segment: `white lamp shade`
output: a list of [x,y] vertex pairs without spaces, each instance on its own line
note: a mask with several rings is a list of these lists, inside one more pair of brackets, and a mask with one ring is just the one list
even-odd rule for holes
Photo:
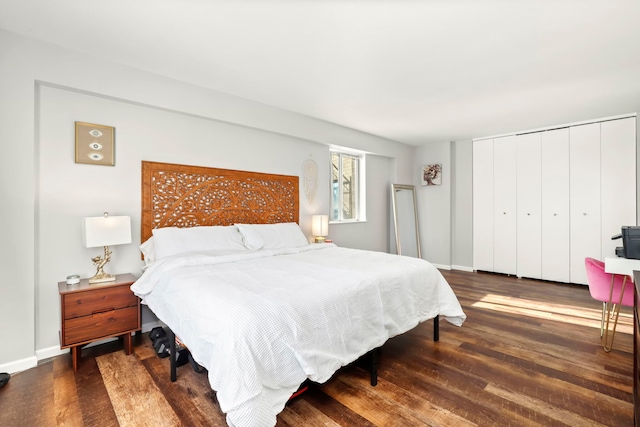
[[103,246],[107,246],[131,243],[131,220],[129,216],[103,216],[99,217],[89,217],[83,218],[83,239],[87,248]]
[[312,215],[312,236],[321,236],[323,237],[328,235],[328,215]]

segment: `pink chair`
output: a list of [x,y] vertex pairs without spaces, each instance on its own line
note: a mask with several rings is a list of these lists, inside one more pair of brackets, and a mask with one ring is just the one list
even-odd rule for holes
[[[610,352],[612,348],[621,305],[632,307],[634,303],[634,287],[632,278],[627,275],[613,275],[605,272],[605,266],[603,262],[592,258],[586,257],[585,264],[590,294],[595,299],[603,302],[601,325],[601,338],[604,338],[603,347],[606,352]],[[613,317],[613,327],[611,337],[611,343],[608,343],[609,321]]]

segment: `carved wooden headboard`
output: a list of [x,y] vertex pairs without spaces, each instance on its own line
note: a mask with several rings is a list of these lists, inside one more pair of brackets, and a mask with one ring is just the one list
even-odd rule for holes
[[299,176],[280,175],[143,161],[142,166],[142,210],[141,243],[152,237],[152,229],[163,227],[189,227],[211,225],[230,225],[236,223],[266,223],[299,222]]

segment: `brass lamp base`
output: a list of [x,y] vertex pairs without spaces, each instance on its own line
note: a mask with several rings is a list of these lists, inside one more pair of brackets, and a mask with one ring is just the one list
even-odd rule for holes
[[104,282],[115,281],[115,276],[104,272],[103,268],[110,260],[110,256],[112,252],[110,251],[108,246],[104,246],[104,258],[97,256],[91,259],[97,267],[97,271],[95,275],[89,279],[89,284],[100,283]]
[[117,278],[113,275],[107,273],[101,272],[102,273],[97,273],[92,277],[88,280],[90,284],[106,282],[113,281]]
[[319,237],[315,237],[315,243],[324,243],[326,239],[326,238],[321,236],[317,236]]

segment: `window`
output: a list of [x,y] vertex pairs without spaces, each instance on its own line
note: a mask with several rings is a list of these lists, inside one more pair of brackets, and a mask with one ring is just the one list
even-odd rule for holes
[[360,155],[336,151],[331,151],[331,183],[332,187],[331,204],[331,221],[343,222],[364,220],[364,211],[362,208],[366,204],[361,202],[364,193],[363,189],[364,163],[364,158]]

